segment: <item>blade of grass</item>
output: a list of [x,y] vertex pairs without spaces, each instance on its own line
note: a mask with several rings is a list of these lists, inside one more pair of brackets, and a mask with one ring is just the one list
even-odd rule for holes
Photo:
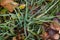
[[40,15],[35,18],[39,18],[43,16],[44,15],[56,5],[59,1],[60,0],[57,0],[50,8]]

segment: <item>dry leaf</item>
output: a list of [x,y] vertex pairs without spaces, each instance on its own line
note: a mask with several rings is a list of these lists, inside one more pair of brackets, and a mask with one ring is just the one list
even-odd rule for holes
[[46,32],[41,35],[43,39],[44,40],[48,39],[49,37],[48,33]]
[[60,26],[59,23],[54,22],[50,24],[52,25],[50,27],[54,30],[60,31],[58,30],[60,30]]
[[8,11],[13,12],[13,11],[16,6],[17,6],[19,5],[15,2],[13,1],[15,0],[2,0],[0,5],[8,10]]
[[11,40],[17,40],[16,37],[12,37],[14,38]]

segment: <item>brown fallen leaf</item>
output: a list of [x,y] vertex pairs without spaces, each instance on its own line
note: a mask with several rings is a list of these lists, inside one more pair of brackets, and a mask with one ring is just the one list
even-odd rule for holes
[[16,37],[12,37],[14,38],[11,40],[17,40]]
[[47,40],[49,37],[48,33],[46,32],[41,35],[39,36],[41,36],[43,40]]
[[0,5],[8,10],[8,11],[13,12],[14,8],[18,6],[18,3],[14,2],[14,0],[2,0],[0,3]]
[[59,23],[54,22],[52,23],[51,23],[50,27],[54,30],[60,31],[58,30],[60,30],[60,26]]

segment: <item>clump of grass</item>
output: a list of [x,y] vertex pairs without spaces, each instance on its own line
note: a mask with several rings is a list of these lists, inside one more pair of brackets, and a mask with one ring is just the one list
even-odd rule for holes
[[[13,29],[17,27],[20,31],[21,29],[19,28],[24,28],[24,32],[25,38],[24,40],[36,40],[37,37],[37,40],[40,40],[41,38],[39,35],[43,33],[44,33],[44,29],[42,24],[45,22],[52,22],[52,19],[57,16],[54,15],[59,12],[60,12],[59,5],[60,5],[60,1],[58,0],[53,0],[49,2],[46,2],[46,0],[22,0],[20,1],[21,3],[19,4],[24,3],[26,6],[27,7],[23,10],[19,9],[19,7],[17,7],[16,10],[15,8],[13,13],[9,13],[8,10],[6,14],[6,11],[4,15],[3,13],[1,14],[0,15],[0,19],[1,17],[0,22],[1,20],[0,25],[0,36],[3,36],[5,39],[5,35],[12,36],[18,35],[14,33],[15,30]],[[39,8],[40,6],[39,10],[34,9],[37,7],[35,6],[36,4]],[[33,10],[35,10],[37,11],[33,14],[32,15]],[[29,6],[32,6],[30,11]],[[20,0],[16,0],[17,2]],[[27,32],[28,30],[28,34],[27,36]],[[17,15],[20,14],[20,16]],[[5,16],[6,18],[7,19],[4,18]],[[7,18],[8,16],[9,20]],[[36,35],[36,39],[35,37]],[[2,9],[1,8],[1,10],[2,10]],[[2,22],[2,20],[3,20],[3,21]],[[27,31],[26,32],[26,30],[27,30]]]

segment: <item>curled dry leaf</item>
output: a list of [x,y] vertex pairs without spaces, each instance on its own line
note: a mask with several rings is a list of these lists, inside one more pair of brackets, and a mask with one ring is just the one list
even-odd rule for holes
[[16,40],[16,36],[15,38],[14,36],[12,40]]
[[49,37],[48,33],[46,32],[41,35],[43,39],[44,40],[48,39]]
[[50,24],[52,25],[50,27],[54,30],[60,31],[58,30],[60,30],[60,26],[59,23],[54,22]]
[[14,0],[2,0],[0,3],[0,5],[8,10],[8,11],[13,12],[14,8],[19,5],[17,4],[19,3],[14,2]]

